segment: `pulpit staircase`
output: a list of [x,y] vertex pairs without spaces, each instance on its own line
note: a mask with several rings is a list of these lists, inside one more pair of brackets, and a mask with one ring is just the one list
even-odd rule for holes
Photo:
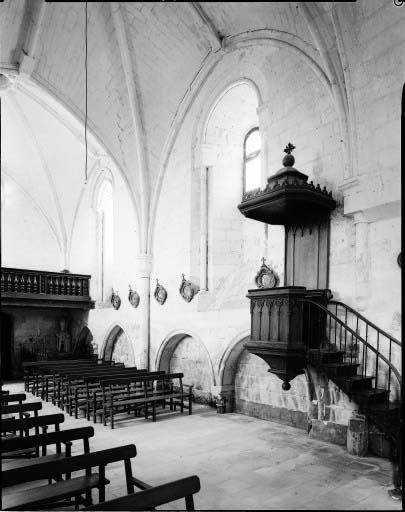
[[302,299],[309,319],[306,326],[308,339],[322,340],[317,348],[310,348],[307,354],[308,363],[324,374],[331,380],[358,406],[359,412],[366,416],[370,425],[374,425],[384,436],[390,444],[392,459],[398,459],[401,448],[402,421],[401,412],[402,393],[401,388],[401,374],[392,361],[401,361],[401,343],[350,307],[340,301],[329,301],[326,306],[308,299]]

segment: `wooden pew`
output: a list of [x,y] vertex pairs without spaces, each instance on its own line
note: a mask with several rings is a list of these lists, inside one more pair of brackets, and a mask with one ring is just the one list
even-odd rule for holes
[[65,370],[60,372],[58,377],[55,381],[54,388],[55,389],[53,402],[55,402],[61,409],[66,408],[70,415],[71,413],[71,402],[74,398],[74,390],[78,387],[86,388],[85,381],[87,377],[89,384],[90,382],[97,383],[102,377],[106,378],[118,375],[130,375],[138,373],[146,372],[146,370],[139,370],[135,367],[131,367],[127,368],[114,366],[114,367],[98,369],[88,369],[77,371]]
[[76,371],[89,369],[108,368],[115,366],[123,365],[123,363],[119,363],[113,366],[111,361],[104,361],[98,364],[90,362],[91,363],[82,363],[74,365],[66,364],[47,366],[39,366],[33,376],[33,386],[32,392],[38,396],[41,394],[41,398],[44,399],[45,387],[45,380],[46,376],[51,377],[55,374],[57,374],[65,369],[75,369]]
[[29,435],[30,429],[35,429],[35,434],[39,435],[39,428],[41,427],[44,433],[50,425],[54,425],[55,432],[60,430],[60,424],[64,422],[64,414],[51,414],[49,415],[45,415],[34,417],[19,419],[5,419],[1,421],[1,434],[3,435],[9,432],[13,432],[20,431],[21,435]]
[[[78,440],[83,440],[83,453],[90,453],[89,438],[94,436],[94,429],[91,427],[80,427],[82,428],[69,429],[56,432],[47,433],[36,435],[1,440],[1,453],[2,459],[17,458],[19,453],[25,451],[34,449],[38,455],[41,447],[41,462],[47,461],[56,460],[65,457],[71,456],[71,450],[72,442]],[[32,465],[38,462],[38,457],[24,461],[19,460],[8,462],[2,462],[2,471]],[[56,445],[56,453],[51,455],[47,455],[47,446]],[[62,442],[65,446],[65,454],[60,453],[60,448]]]
[[[90,413],[92,413],[93,419],[93,423],[96,423],[98,414],[102,417],[103,403],[107,395],[111,394],[115,395],[116,400],[123,400],[137,397],[142,390],[136,387],[136,384],[143,384],[135,381],[135,387],[128,384],[112,386],[108,392],[102,390],[101,383],[102,379],[98,377],[97,382],[95,386],[90,386],[90,382],[94,382],[93,378],[85,378],[86,389],[85,398],[84,398],[81,406],[79,400],[79,409],[83,410],[87,420],[90,420]],[[145,370],[139,370],[138,373],[133,374],[133,376],[153,376],[164,375],[166,371],[160,371],[148,372]],[[130,375],[116,374],[113,378],[128,378],[132,376]],[[75,411],[75,416],[77,419],[77,405]],[[75,394],[80,391],[75,390]]]
[[26,394],[24,393],[18,393],[16,394],[6,394],[1,396],[1,404],[8,404],[13,402],[17,402],[22,405],[22,402],[26,400]]
[[[185,386],[190,389],[186,393],[181,379],[185,376],[181,373],[168,373],[170,374],[151,376],[144,376],[125,378],[107,379],[101,381],[103,397],[102,414],[103,424],[106,425],[108,416],[110,416],[110,425],[113,430],[114,426],[114,414],[144,408],[145,414],[145,419],[147,419],[149,406],[152,406],[152,419],[156,422],[156,405],[161,402],[163,405],[170,404],[170,410],[176,409],[176,405],[179,405],[182,414],[185,407],[192,415],[192,386]],[[113,385],[122,385],[142,382],[142,389],[137,397],[132,397],[129,399],[117,400],[114,394],[110,392]],[[157,385],[156,390],[151,391],[148,387],[148,383],[153,383]],[[178,379],[179,384],[176,390],[173,383],[173,379]],[[188,406],[183,402],[186,398],[188,401]],[[157,389],[163,385],[163,389]]]
[[[83,382],[84,376],[88,376],[102,374],[114,374],[120,371],[126,371],[127,369],[123,366],[116,365],[112,366],[106,365],[93,366],[95,367],[64,368],[54,369],[53,374],[45,376],[45,397],[49,398],[49,382],[52,377],[53,382],[52,389],[52,403],[60,407],[64,407],[63,399],[68,387],[76,381],[76,383]],[[133,372],[136,368],[129,369]]]
[[25,403],[6,405],[1,404],[0,409],[1,415],[16,414],[18,413],[20,420],[25,416],[29,416],[29,413],[32,412],[34,413],[34,417],[38,417],[38,411],[42,409],[42,402],[25,402]]
[[185,510],[194,510],[194,504],[193,495],[201,490],[199,476],[192,476],[152,487],[142,491],[115,499],[107,501],[101,504],[91,506],[84,509],[85,510],[120,511],[126,511],[153,510],[157,507],[179,499],[185,498]]
[[[91,489],[98,488],[99,496],[99,502],[105,502],[105,485],[109,483],[105,476],[105,469],[108,464],[124,460],[126,485],[128,494],[134,492],[134,486],[132,477],[131,458],[136,456],[136,446],[132,444],[80,455],[73,456],[58,460],[36,464],[28,467],[7,470],[2,472],[2,508],[8,510],[26,510],[33,506],[38,507],[52,504],[57,505],[63,500],[75,498],[77,503],[81,501],[77,500],[78,496],[86,494],[85,505],[91,505]],[[38,480],[54,478],[58,475],[69,474],[85,469],[85,476],[71,478],[54,483],[20,491],[16,490],[12,486]],[[98,467],[98,473],[92,473],[93,467]]]
[[30,377],[37,367],[42,366],[48,366],[50,367],[56,364],[63,364],[63,363],[75,365],[79,362],[89,362],[93,360],[89,358],[85,359],[81,359],[71,360],[68,359],[64,360],[50,360],[46,361],[24,362],[22,363],[24,378],[24,387],[25,391],[30,391],[29,387],[30,385]]

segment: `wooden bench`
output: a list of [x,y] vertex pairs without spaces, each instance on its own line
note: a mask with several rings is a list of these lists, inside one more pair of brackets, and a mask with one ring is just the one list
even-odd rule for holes
[[[80,388],[75,390],[75,417],[78,418],[77,409],[83,410],[87,420],[90,420],[90,414],[92,413],[93,419],[93,423],[96,423],[98,414],[102,417],[103,406],[106,396],[111,394],[115,395],[116,400],[123,400],[138,397],[140,392],[142,391],[137,384],[142,386],[142,381],[128,383],[120,385],[121,384],[112,385],[108,391],[103,390],[101,384],[102,379],[98,378],[96,385],[91,387],[92,378],[85,378],[86,391],[82,400],[79,399]],[[164,375],[166,371],[160,371],[148,372],[145,370],[141,370],[133,376],[153,376]],[[114,378],[130,378],[130,375],[121,375],[123,374],[114,376]]]
[[142,491],[115,499],[107,501],[101,504],[90,506],[83,510],[123,511],[153,510],[157,507],[179,499],[185,499],[185,510],[194,510],[194,502],[193,495],[201,490],[200,481],[199,476],[192,476],[152,487]]
[[24,403],[7,405],[0,405],[0,410],[1,416],[5,415],[18,414],[21,420],[24,416],[28,416],[32,412],[34,413],[34,417],[38,417],[38,411],[42,409],[42,402],[28,402]]
[[39,435],[39,428],[41,427],[44,433],[50,425],[54,425],[55,432],[60,430],[60,424],[64,422],[64,414],[51,414],[49,415],[45,415],[34,417],[19,419],[5,419],[1,421],[1,434],[3,435],[9,432],[13,432],[20,431],[20,436],[29,435],[30,429],[35,429],[35,434]]
[[[99,374],[104,375],[114,374],[120,371],[126,371],[127,369],[123,366],[113,365],[115,366],[101,365],[98,367],[91,367],[68,369],[64,368],[55,370],[53,375],[49,375],[45,376],[45,397],[47,400],[50,395],[52,396],[52,403],[60,407],[64,407],[64,397],[69,391],[70,386],[77,383],[83,382],[84,376],[98,375]],[[50,393],[50,389],[49,382],[52,378],[52,393]],[[134,367],[132,371],[136,370]]]
[[[54,461],[40,462],[32,466],[7,470],[2,472],[2,509],[11,510],[26,510],[32,507],[46,506],[50,504],[54,506],[61,505],[62,500],[75,498],[75,504],[83,502],[87,505],[91,505],[91,489],[98,488],[99,502],[105,502],[105,485],[109,483],[105,476],[105,469],[108,464],[124,460],[126,485],[128,493],[134,493],[134,485],[132,476],[131,459],[136,456],[136,448],[134,444],[118,447],[70,457]],[[70,478],[46,485],[42,485],[20,491],[13,488],[12,486],[43,479],[53,479],[59,475],[70,475],[74,472],[85,470],[85,476]],[[98,467],[98,473],[92,473],[93,467]],[[86,494],[85,501],[80,495]]]
[[74,390],[78,387],[86,388],[86,382],[98,384],[100,379],[105,378],[112,377],[116,375],[129,375],[145,373],[148,371],[146,370],[139,370],[135,367],[131,368],[119,367],[115,366],[114,368],[96,369],[87,369],[84,371],[65,371],[60,373],[57,380],[55,380],[54,389],[53,402],[63,409],[65,408],[70,415],[72,412],[72,405],[71,403],[75,398]]
[[68,359],[64,360],[50,360],[46,361],[24,362],[22,364],[23,369],[24,387],[25,391],[30,391],[30,378],[37,368],[41,366],[44,367],[48,366],[49,367],[58,364],[60,365],[64,363],[73,365],[82,362],[92,362],[90,361],[97,362],[93,359],[88,358],[84,359],[80,359],[72,360]]
[[[145,412],[145,419],[148,419],[149,407],[152,406],[152,419],[156,422],[156,405],[160,403],[164,406],[168,404],[171,410],[176,410],[176,405],[179,405],[182,414],[185,407],[192,415],[192,386],[186,386],[190,390],[185,393],[182,381],[183,373],[173,373],[161,375],[132,377],[128,379],[123,378],[102,380],[101,383],[103,396],[102,409],[101,413],[103,424],[106,425],[108,416],[110,416],[110,425],[113,430],[114,426],[114,414],[143,408]],[[132,397],[129,399],[116,399],[115,395],[111,392],[111,386],[116,385],[131,384],[129,383],[142,382],[142,388],[137,396]],[[148,383],[154,383],[157,388],[152,390],[148,387]],[[172,381],[178,378],[179,384],[176,389]],[[188,399],[188,406],[183,402]]]
[[[123,363],[113,365],[106,363],[102,363],[104,364],[69,367],[55,367],[44,372],[41,377],[38,377],[38,388],[41,389],[41,395],[43,399],[49,400],[50,394],[52,397],[52,403],[55,404],[63,382],[65,377],[71,373],[78,373],[82,374],[88,372],[95,372],[112,371],[125,368]],[[39,381],[41,378],[41,384]]]
[[8,404],[14,402],[18,402],[19,404],[23,404],[21,403],[26,400],[26,395],[25,393],[11,394],[8,393],[1,396],[1,404]]
[[[62,458],[71,456],[72,441],[83,440],[83,453],[90,453],[89,438],[94,436],[94,429],[91,427],[82,427],[80,428],[70,429],[54,432],[22,437],[17,437],[9,439],[3,439],[1,442],[1,453],[2,459],[18,458],[18,455],[28,450],[34,450],[38,456],[25,461],[17,460],[6,462],[2,461],[2,471],[22,467],[26,467],[38,463],[39,450],[41,447],[41,462],[55,460]],[[56,450],[56,454],[47,455],[47,447],[55,444]],[[61,444],[65,444],[65,454],[61,453]]]
[[65,369],[73,369],[77,371],[81,370],[85,371],[87,369],[109,368],[122,365],[123,364],[112,365],[112,361],[104,361],[100,363],[82,363],[74,365],[65,365],[39,366],[33,376],[33,380],[32,391],[37,396],[41,395],[41,398],[44,399],[45,389],[45,380],[46,376],[51,377],[55,374],[57,374]]

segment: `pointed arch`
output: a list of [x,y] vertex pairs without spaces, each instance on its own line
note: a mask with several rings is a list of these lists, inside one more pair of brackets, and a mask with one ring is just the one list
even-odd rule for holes
[[135,366],[135,356],[133,348],[132,343],[129,337],[126,333],[124,327],[120,323],[116,323],[108,329],[105,337],[103,341],[100,352],[102,360],[113,360],[113,356],[114,350],[116,343],[121,336],[124,336],[127,341],[128,351],[132,351],[127,354],[129,361],[134,363]]

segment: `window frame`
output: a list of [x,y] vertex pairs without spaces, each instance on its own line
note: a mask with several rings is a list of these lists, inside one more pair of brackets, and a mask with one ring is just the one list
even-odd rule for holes
[[256,131],[259,132],[259,138],[260,136],[260,130],[258,126],[254,126],[256,127],[251,128],[246,134],[244,138],[243,147],[243,194],[247,193],[246,186],[246,163],[253,160],[259,156],[260,156],[262,150],[260,149],[246,155],[246,143],[248,139],[252,134],[252,133]]

